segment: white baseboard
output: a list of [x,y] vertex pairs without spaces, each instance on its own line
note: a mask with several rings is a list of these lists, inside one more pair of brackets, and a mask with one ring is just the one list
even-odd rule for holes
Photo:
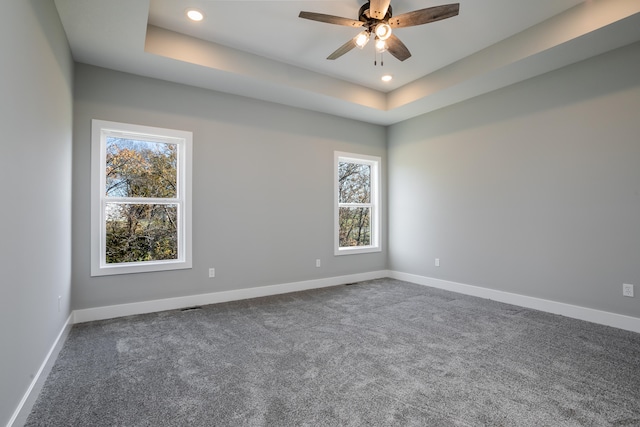
[[73,313],[71,313],[65,322],[61,330],[50,349],[28,388],[9,421],[6,427],[19,426],[24,425],[51,369],[67,337],[73,323]]
[[287,293],[340,285],[374,279],[388,277],[388,270],[377,271],[305,281],[235,290],[148,301],[77,310],[74,311],[74,323],[81,323],[91,321],[108,319],[132,315],[171,310],[189,307],[219,303]]
[[70,315],[20,402],[9,421],[7,427],[20,426],[24,424],[39,394],[61,348],[64,343],[72,325],[78,323],[160,311],[184,308],[193,306],[219,303],[321,288],[388,277],[388,270],[377,271],[275,285],[173,298],[94,308],[73,311]]
[[282,284],[172,298],[77,310],[72,313],[74,323],[79,323],[161,311],[247,299],[340,285],[386,277],[492,300],[551,313],[640,333],[640,318],[633,317],[559,302],[476,286],[395,271],[381,270],[378,271]]
[[377,271],[275,285],[149,301],[77,310],[71,313],[7,425],[7,427],[23,425],[66,338],[73,323],[79,323],[154,312],[268,296],[340,285],[387,277],[413,283],[533,309],[640,333],[640,318],[633,317],[584,307],[481,287],[395,271],[381,270]]
[[389,277],[400,280],[482,298],[488,299],[568,317],[640,333],[640,318],[633,317],[584,307],[512,293],[460,283],[406,273],[394,271],[389,271]]

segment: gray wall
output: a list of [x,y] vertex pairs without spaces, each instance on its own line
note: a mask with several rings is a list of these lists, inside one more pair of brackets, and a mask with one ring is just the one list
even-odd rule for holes
[[[621,297],[621,283],[640,283],[640,43],[385,129],[377,126],[77,64],[74,96],[72,100],[73,64],[53,2],[38,0],[8,0],[0,17],[0,128],[3,132],[1,176],[5,206],[1,211],[0,267],[1,271],[0,340],[3,344],[0,368],[0,423],[7,423],[73,308],[83,308],[259,286],[386,269],[445,279],[640,317],[640,300]],[[190,270],[94,278],[89,277],[90,120],[94,118],[192,130],[194,134],[194,268]],[[383,177],[389,160],[389,256],[387,265],[387,229],[383,229],[383,253],[333,257],[333,150],[383,156]],[[217,278],[207,279],[207,268],[216,267]],[[323,268],[315,269],[315,258],[322,258]],[[442,267],[433,267],[435,257],[441,258]]]
[[[0,323],[0,424],[6,425],[70,314],[71,264],[70,238],[71,234],[72,82],[73,65],[67,42],[53,2],[37,0],[10,0],[3,2],[0,17],[0,127],[2,131],[0,181],[2,185],[3,207],[0,211],[2,234],[0,238],[0,268],[1,274]],[[61,296],[61,308],[58,312],[58,296]]]
[[[622,298],[622,283],[633,283],[640,292],[640,43],[592,59],[450,107],[390,127],[388,153],[389,181],[389,263],[392,270],[458,282],[640,317],[640,298]],[[434,258],[441,258],[441,267],[434,267]]]
[[[333,151],[337,150],[381,156],[384,164],[386,149],[386,128],[283,106],[78,64],[75,76],[73,170],[73,308],[78,309],[284,283],[386,269],[386,229],[382,236],[384,250],[380,253],[333,257]],[[93,118],[193,131],[193,269],[90,278],[90,123]],[[208,267],[216,267],[216,278],[208,279]],[[322,268],[315,268],[316,257],[322,259]]]

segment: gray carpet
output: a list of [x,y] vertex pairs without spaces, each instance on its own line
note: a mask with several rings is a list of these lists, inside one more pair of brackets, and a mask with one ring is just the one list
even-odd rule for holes
[[365,425],[466,426],[640,426],[640,334],[388,279],[357,284],[203,307],[199,310],[166,312],[74,325],[26,424],[30,426],[357,426]]

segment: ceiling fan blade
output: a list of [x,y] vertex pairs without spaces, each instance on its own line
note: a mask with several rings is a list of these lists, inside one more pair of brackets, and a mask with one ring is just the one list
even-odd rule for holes
[[364,22],[357,20],[330,15],[312,12],[301,11],[298,17],[302,18],[321,22],[338,25],[354,27],[361,27],[364,23]]
[[371,18],[380,20],[384,19],[384,18],[387,13],[390,4],[390,0],[370,0],[369,14]]
[[408,49],[400,39],[393,34],[386,40],[387,51],[399,60],[403,61],[412,56]]
[[328,60],[334,60],[338,58],[351,50],[355,47],[355,42],[351,39],[327,57]]
[[424,24],[452,17],[459,14],[459,3],[451,4],[427,8],[406,13],[390,18],[388,23],[393,28],[407,27]]

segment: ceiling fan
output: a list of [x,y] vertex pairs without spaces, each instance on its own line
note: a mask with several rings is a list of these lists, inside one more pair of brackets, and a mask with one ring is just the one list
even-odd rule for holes
[[357,20],[319,13],[301,11],[298,17],[306,19],[327,23],[357,28],[364,27],[364,30],[328,56],[327,59],[334,60],[356,47],[362,49],[368,42],[372,33],[375,37],[376,51],[381,53],[387,51],[402,62],[412,56],[408,49],[400,39],[392,33],[392,29],[421,25],[456,16],[459,12],[459,3],[431,7],[402,14],[394,17],[392,11],[389,0],[369,0],[360,8]]

